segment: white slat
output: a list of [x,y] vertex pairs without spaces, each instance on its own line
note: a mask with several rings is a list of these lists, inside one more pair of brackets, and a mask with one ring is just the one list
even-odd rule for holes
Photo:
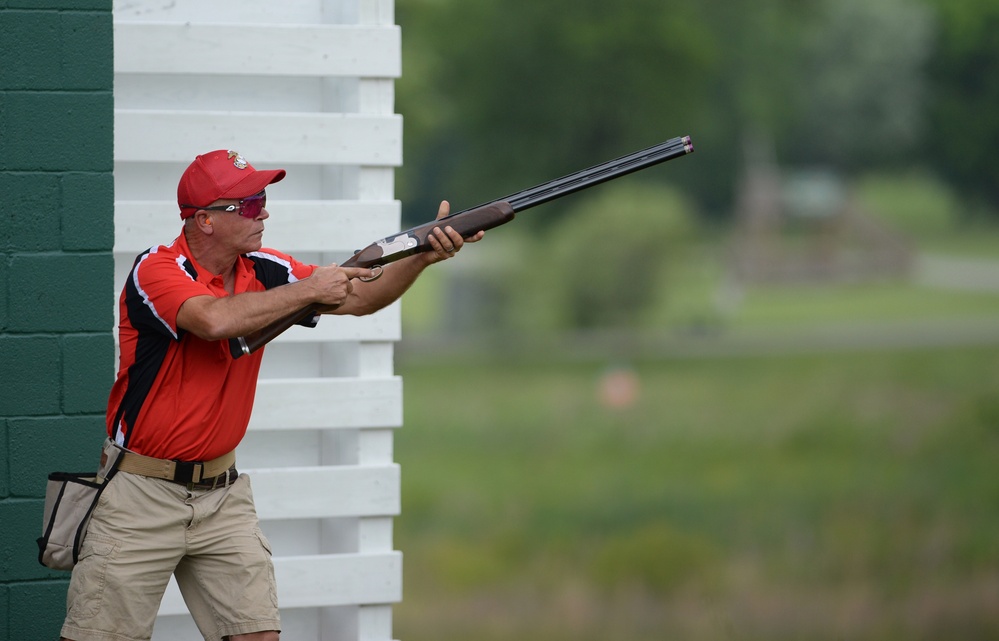
[[373,115],[330,113],[269,113],[232,111],[190,112],[183,111],[115,109],[115,162],[188,162],[204,150],[222,148],[243,149],[242,141],[253,140],[255,157],[266,158],[269,163],[399,166],[402,161],[402,117],[397,115]]
[[324,315],[316,328],[292,327],[275,339],[275,343],[308,343],[330,341],[397,341],[401,339],[401,320],[398,302],[372,315],[360,317],[350,316]]
[[351,604],[377,604],[394,603],[401,600],[401,580],[402,554],[398,552],[339,555],[309,557],[284,557],[280,566],[275,567],[279,589],[279,598],[286,607],[315,607]]
[[331,14],[326,4],[336,6],[340,1],[329,2],[313,0],[282,0],[278,2],[270,0],[187,0],[113,0],[114,22],[132,22],[215,23],[226,22],[230,23],[249,22],[271,24],[290,24],[322,22]]
[[343,466],[384,467],[396,464],[392,457],[392,438],[394,427],[378,428],[319,430],[273,431],[254,431],[247,433],[237,448],[237,466],[240,470],[249,469],[290,469],[302,467]]
[[394,0],[360,0],[358,21],[362,24],[391,24],[395,22]]
[[[323,607],[356,604],[384,604],[400,602],[402,589],[402,555],[398,551],[385,553],[274,557],[279,602],[282,608]],[[185,614],[187,609],[175,580],[172,577],[159,608],[159,616]]]
[[[265,223],[264,244],[292,254],[303,251],[353,251],[398,231],[400,206],[397,201],[367,201],[271,200],[269,193],[267,211],[272,215]],[[115,251],[132,256],[136,255],[154,244],[168,242],[179,234],[182,226],[176,201],[116,201],[115,206]]]
[[361,640],[394,640],[392,626],[393,622],[392,605],[365,605],[358,607],[357,625],[358,631],[357,638]]
[[258,515],[261,520],[320,518],[352,516],[379,516],[398,515],[400,511],[399,465],[378,466],[334,466],[254,469],[246,470],[253,482],[253,492]]
[[[401,40],[399,27],[393,26],[235,24],[227,23],[117,23],[114,27],[114,64],[116,73],[268,75],[293,76],[343,76],[397,78],[401,72]],[[250,46],[238,46],[233,43],[254,43]]]
[[[120,109],[146,109],[192,111],[229,111],[233,110],[265,112],[327,112],[359,113],[350,102],[352,88],[362,81],[352,77],[260,76],[116,73],[114,80],[115,106]],[[393,82],[372,79],[366,82]]]
[[378,379],[268,379],[259,381],[252,415],[249,425],[249,430],[336,429],[378,427],[399,427],[402,422],[402,380],[398,376]]

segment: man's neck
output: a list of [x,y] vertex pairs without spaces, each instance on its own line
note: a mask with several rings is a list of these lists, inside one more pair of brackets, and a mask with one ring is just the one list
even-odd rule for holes
[[184,232],[188,246],[196,262],[211,273],[217,275],[222,275],[224,279],[230,279],[234,273],[238,254],[221,250],[211,242],[211,237],[202,234],[196,229],[192,229],[189,225],[185,225]]

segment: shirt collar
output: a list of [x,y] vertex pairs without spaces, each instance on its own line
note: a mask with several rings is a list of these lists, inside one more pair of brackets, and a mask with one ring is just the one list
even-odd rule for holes
[[[197,281],[206,284],[212,284],[214,280],[221,284],[221,276],[213,273],[203,266],[195,259],[186,239],[186,234],[182,231],[175,243],[177,250],[191,262],[197,275]],[[246,282],[256,277],[252,261],[244,255],[239,255],[236,262],[235,277],[235,292],[239,293],[247,290]]]

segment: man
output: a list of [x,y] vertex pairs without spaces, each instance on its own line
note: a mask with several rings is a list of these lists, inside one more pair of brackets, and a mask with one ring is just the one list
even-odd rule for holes
[[[93,514],[69,588],[68,612],[61,635],[72,641],[148,640],[162,595],[171,575],[175,575],[187,604],[203,636],[210,641],[273,641],[279,639],[280,624],[269,545],[259,529],[248,477],[236,473],[234,451],[246,431],[263,350],[233,360],[227,339],[252,333],[294,310],[317,304],[327,313],[361,315],[373,313],[399,298],[427,266],[454,256],[466,241],[450,227],[436,228],[428,240],[433,249],[386,266],[378,279],[370,269],[306,265],[281,252],[262,247],[267,186],[284,179],[285,170],[256,171],[237,151],[217,150],[197,157],[181,176],[177,195],[184,230],[172,243],[151,248],[137,258],[120,298],[120,364],[107,409],[108,435],[100,474],[110,479]],[[441,203],[438,219],[449,213],[448,203]]]

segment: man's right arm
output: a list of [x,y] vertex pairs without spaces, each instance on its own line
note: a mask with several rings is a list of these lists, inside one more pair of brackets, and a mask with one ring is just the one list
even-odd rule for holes
[[299,309],[315,304],[327,306],[338,306],[346,300],[353,288],[352,278],[369,277],[373,274],[370,269],[345,267],[331,265],[317,268],[309,278],[259,292],[248,292],[221,298],[208,295],[195,296],[186,300],[180,307],[177,314],[177,326],[205,340],[220,340],[242,336],[258,330],[287,315],[289,310]]

